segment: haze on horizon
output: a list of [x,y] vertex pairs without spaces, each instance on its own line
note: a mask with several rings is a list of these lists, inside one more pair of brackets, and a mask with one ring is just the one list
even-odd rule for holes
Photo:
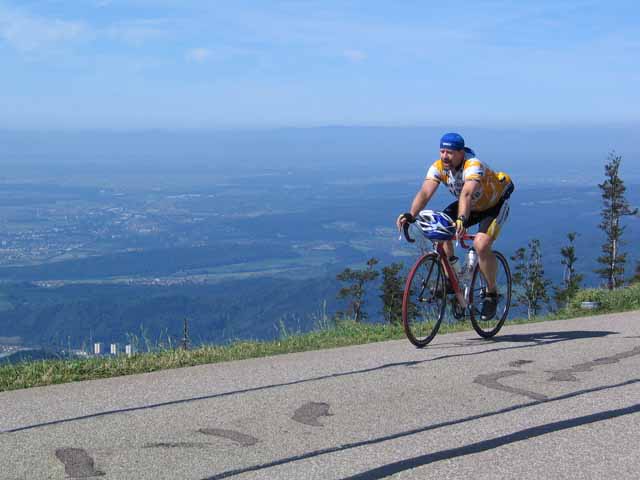
[[[251,180],[266,175],[279,175],[284,184],[295,182],[320,184],[337,181],[363,183],[403,179],[411,180],[420,179],[438,152],[438,141],[445,127],[325,127],[310,128],[221,131],[64,131],[45,132],[0,130],[0,156],[3,160],[3,179],[11,183],[29,182],[38,179],[57,184],[114,185],[135,184],[145,188],[180,185],[185,188],[234,180],[250,186]],[[629,184],[640,184],[640,147],[636,141],[639,129],[602,127],[560,128],[541,129],[502,129],[468,128],[460,130],[468,143],[487,164],[510,172],[520,184],[554,184],[593,185],[602,181],[606,159],[611,150],[623,156],[621,174]]]
[[632,0],[616,0],[605,3],[591,0],[520,2],[462,0],[448,3],[417,2],[387,3],[330,0],[207,2],[191,0],[88,0],[84,2],[32,0],[0,0],[0,129],[21,130],[237,129],[322,126],[326,125],[409,126],[489,127],[576,126],[639,126],[640,40],[640,6]]

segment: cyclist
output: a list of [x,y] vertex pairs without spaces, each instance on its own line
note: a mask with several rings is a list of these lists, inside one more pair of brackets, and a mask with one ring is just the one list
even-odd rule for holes
[[[440,159],[431,165],[421,188],[417,193],[413,201],[409,212],[401,214],[396,223],[399,230],[405,222],[413,223],[417,214],[426,206],[441,183],[445,183],[457,200],[450,204],[444,211],[451,219],[455,219],[456,232],[459,238],[465,233],[468,227],[478,224],[479,228],[473,245],[478,255],[479,267],[487,282],[487,291],[483,299],[481,313],[482,320],[489,320],[495,316],[497,303],[496,278],[497,265],[495,256],[492,252],[492,246],[508,217],[509,211],[508,199],[515,188],[510,176],[503,172],[495,172],[477,158],[474,151],[465,145],[463,137],[457,133],[445,133],[440,140]],[[444,246],[446,254],[451,258],[454,253],[452,242],[448,241]]]

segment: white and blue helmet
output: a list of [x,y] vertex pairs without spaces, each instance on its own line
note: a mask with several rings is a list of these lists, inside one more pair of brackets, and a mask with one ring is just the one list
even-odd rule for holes
[[432,240],[449,240],[456,234],[456,228],[452,219],[446,213],[430,210],[422,210],[416,217],[416,222],[426,237]]

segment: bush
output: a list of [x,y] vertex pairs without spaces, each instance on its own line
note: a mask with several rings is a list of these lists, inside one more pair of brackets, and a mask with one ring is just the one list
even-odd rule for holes
[[570,311],[581,310],[580,302],[587,301],[599,302],[600,306],[597,312],[618,311],[640,309],[640,282],[630,286],[613,290],[603,289],[587,289],[579,290],[566,308]]

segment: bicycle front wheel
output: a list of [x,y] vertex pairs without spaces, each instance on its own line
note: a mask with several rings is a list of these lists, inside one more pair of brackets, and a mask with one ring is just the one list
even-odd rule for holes
[[487,282],[478,265],[475,267],[471,282],[469,296],[470,310],[470,320],[475,331],[483,338],[490,338],[497,334],[502,327],[507,317],[511,301],[512,280],[508,262],[501,253],[494,251],[496,259],[496,286],[498,295],[495,315],[490,318],[482,319],[482,308],[483,298],[487,290]]
[[407,278],[403,297],[402,310],[402,318],[404,330],[410,342],[420,349],[426,346],[436,335],[443,317],[446,304],[446,284],[444,274],[437,255],[433,253],[429,253],[420,258],[413,267]]

